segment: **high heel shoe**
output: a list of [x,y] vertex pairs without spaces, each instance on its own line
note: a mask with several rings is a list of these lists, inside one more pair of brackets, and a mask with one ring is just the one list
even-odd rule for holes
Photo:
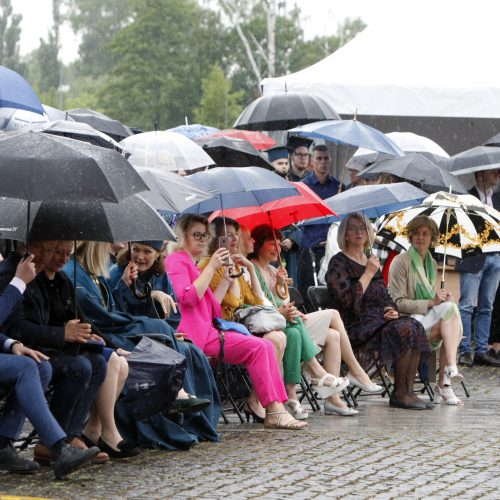
[[[311,378],[311,387],[324,399],[329,397],[340,392],[344,389],[349,385],[349,380],[345,377],[335,377],[333,374],[326,373],[319,379]],[[329,384],[327,383],[329,380]]]
[[339,407],[327,400],[325,400],[324,405],[324,411],[325,415],[330,415],[349,416],[353,416],[359,413],[359,411],[349,407]]
[[285,407],[294,418],[298,420],[303,420],[308,418],[309,414],[303,407],[298,400],[289,399],[284,405]]
[[379,385],[374,383],[370,385],[363,384],[357,380],[354,376],[349,373],[347,373],[347,377],[349,380],[349,385],[357,387],[363,391],[370,394],[379,394],[383,392],[385,388]]
[[246,417],[247,423],[251,422],[250,421],[250,417],[252,417],[254,423],[264,423],[264,418],[255,413],[247,402],[246,401],[243,411]]
[[434,396],[434,404],[438,404],[444,401],[448,405],[463,405],[463,401],[460,400],[455,394],[451,386],[440,387],[437,383],[434,388],[435,395]]
[[464,376],[460,373],[459,373],[458,369],[456,365],[445,366],[444,373],[445,377],[447,377],[449,381],[449,383],[459,383],[463,380]]

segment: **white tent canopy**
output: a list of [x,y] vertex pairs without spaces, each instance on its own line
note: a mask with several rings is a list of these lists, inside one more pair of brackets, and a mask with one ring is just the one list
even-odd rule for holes
[[386,20],[371,25],[343,47],[319,62],[299,72],[277,78],[262,80],[263,95],[289,90],[306,92],[322,96],[339,114],[352,115],[357,111],[359,115],[402,116],[500,118],[500,65],[496,59],[500,42],[500,2],[479,0],[472,1],[426,0],[401,2],[401,12],[387,12]]

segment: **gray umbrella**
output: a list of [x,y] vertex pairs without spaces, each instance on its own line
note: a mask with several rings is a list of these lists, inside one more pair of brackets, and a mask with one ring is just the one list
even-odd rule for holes
[[451,175],[448,171],[432,162],[424,156],[419,153],[413,153],[404,156],[385,160],[376,163],[360,172],[359,177],[371,179],[375,174],[386,173],[393,175],[405,180],[409,180],[418,183],[421,188],[429,192],[435,192],[443,189],[447,190],[451,187],[453,191],[460,193],[466,193],[467,189],[457,178]]
[[78,108],[67,111],[68,115],[76,121],[86,123],[90,125],[94,128],[111,136],[116,140],[119,141],[126,137],[134,134],[131,129],[119,121],[111,118],[103,114],[93,110],[84,108]]
[[147,200],[154,208],[160,211],[180,213],[186,210],[190,207],[205,200],[212,199],[214,195],[199,187],[188,179],[177,174],[156,168],[146,168],[136,167],[136,169],[150,189],[140,195],[143,199]]
[[116,202],[128,196],[149,189],[139,175],[126,159],[117,152],[72,139],[33,131],[7,133],[0,136],[0,170],[1,174],[0,195],[32,201],[65,200],[76,200],[81,202],[96,201]]
[[309,123],[325,120],[335,120],[340,119],[339,115],[320,97],[307,93],[291,92],[285,91],[284,93],[268,95],[258,98],[245,108],[235,123],[235,128],[239,129],[254,130],[287,130],[293,127]]
[[[174,233],[152,206],[138,196],[133,195],[117,203],[98,203],[94,202],[82,203],[72,201],[50,202],[36,202],[31,204],[31,220],[29,228],[29,238],[37,240],[83,240],[113,242],[133,240],[151,240],[176,239]],[[26,214],[28,201],[10,198],[0,198],[0,237],[21,241],[26,241],[27,228]]]
[[471,168],[474,167],[489,167],[495,165],[497,166],[493,168],[500,168],[500,147],[488,146],[478,146],[457,154],[444,161],[443,164],[450,172],[456,175],[459,175],[473,172],[477,170],[486,170],[490,168]]
[[53,107],[43,104],[42,105],[43,109],[45,113],[50,121],[61,120],[69,121],[74,122],[73,118],[69,117],[66,111],[63,111]]

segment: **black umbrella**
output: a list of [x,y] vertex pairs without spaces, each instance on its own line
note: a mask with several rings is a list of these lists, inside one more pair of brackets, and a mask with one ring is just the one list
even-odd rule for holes
[[287,130],[294,127],[309,123],[325,120],[336,120],[340,119],[339,115],[321,98],[314,95],[302,93],[285,91],[284,93],[268,95],[258,98],[245,108],[235,123],[235,128],[239,129],[254,130]]
[[226,137],[213,137],[211,138],[202,138],[196,141],[208,154],[213,160],[218,167],[242,167],[255,166],[273,170],[272,166],[254,146],[246,140]]
[[455,192],[462,193],[466,193],[467,189],[458,179],[453,176],[445,169],[437,165],[424,156],[419,153],[412,153],[404,156],[388,159],[375,163],[362,171],[358,174],[360,177],[370,179],[376,174],[385,173],[397,176],[402,179],[412,181],[418,183],[421,188],[429,192],[434,192],[444,189],[448,190],[451,187]]
[[[31,219],[29,227],[29,238],[37,240],[81,240],[114,242],[132,240],[176,240],[175,234],[151,205],[137,195],[133,195],[117,203],[79,202],[71,201],[51,202],[37,202],[31,203]],[[28,232],[26,214],[28,202],[24,200],[9,198],[0,198],[0,238],[25,241]]]
[[61,120],[55,120],[50,122],[40,123],[36,123],[23,128],[22,131],[34,130],[55,135],[67,137],[92,144],[98,146],[116,150],[121,152],[122,148],[116,141],[109,136],[95,129],[91,126],[85,123],[81,122]]
[[117,152],[72,139],[33,131],[25,132],[20,131],[3,134],[0,138],[0,169],[1,175],[0,196],[24,199],[29,201],[68,200],[85,202],[94,201],[116,202],[135,193],[149,190],[139,175],[126,159]]
[[78,108],[76,109],[68,110],[66,114],[78,122],[83,122],[89,124],[94,128],[111,136],[116,140],[119,141],[133,134],[130,128],[119,121],[111,118],[103,114],[93,110],[84,108]]

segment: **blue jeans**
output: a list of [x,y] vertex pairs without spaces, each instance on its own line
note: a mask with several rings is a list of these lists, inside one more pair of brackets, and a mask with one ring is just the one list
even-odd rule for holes
[[50,352],[50,361],[53,371],[52,383],[54,390],[50,407],[53,414],[69,437],[80,436],[98,390],[105,378],[107,366],[103,354],[93,353],[84,353],[77,356],[70,355],[60,352]]
[[472,316],[475,306],[476,310],[474,329],[475,337],[475,354],[481,354],[486,353],[488,341],[490,333],[491,319],[495,298],[500,279],[500,255],[487,255],[483,267],[478,273],[460,273],[460,297],[459,306],[463,327],[463,338],[460,345],[460,353],[471,353],[471,330]]
[[0,416],[0,435],[11,440],[16,440],[22,429],[26,415],[35,428],[43,441],[49,447],[67,436],[49,410],[45,398],[44,391],[50,380],[52,372],[51,365],[45,361],[38,363],[28,357],[0,353],[0,385],[8,387],[13,387],[14,391],[8,398]]

